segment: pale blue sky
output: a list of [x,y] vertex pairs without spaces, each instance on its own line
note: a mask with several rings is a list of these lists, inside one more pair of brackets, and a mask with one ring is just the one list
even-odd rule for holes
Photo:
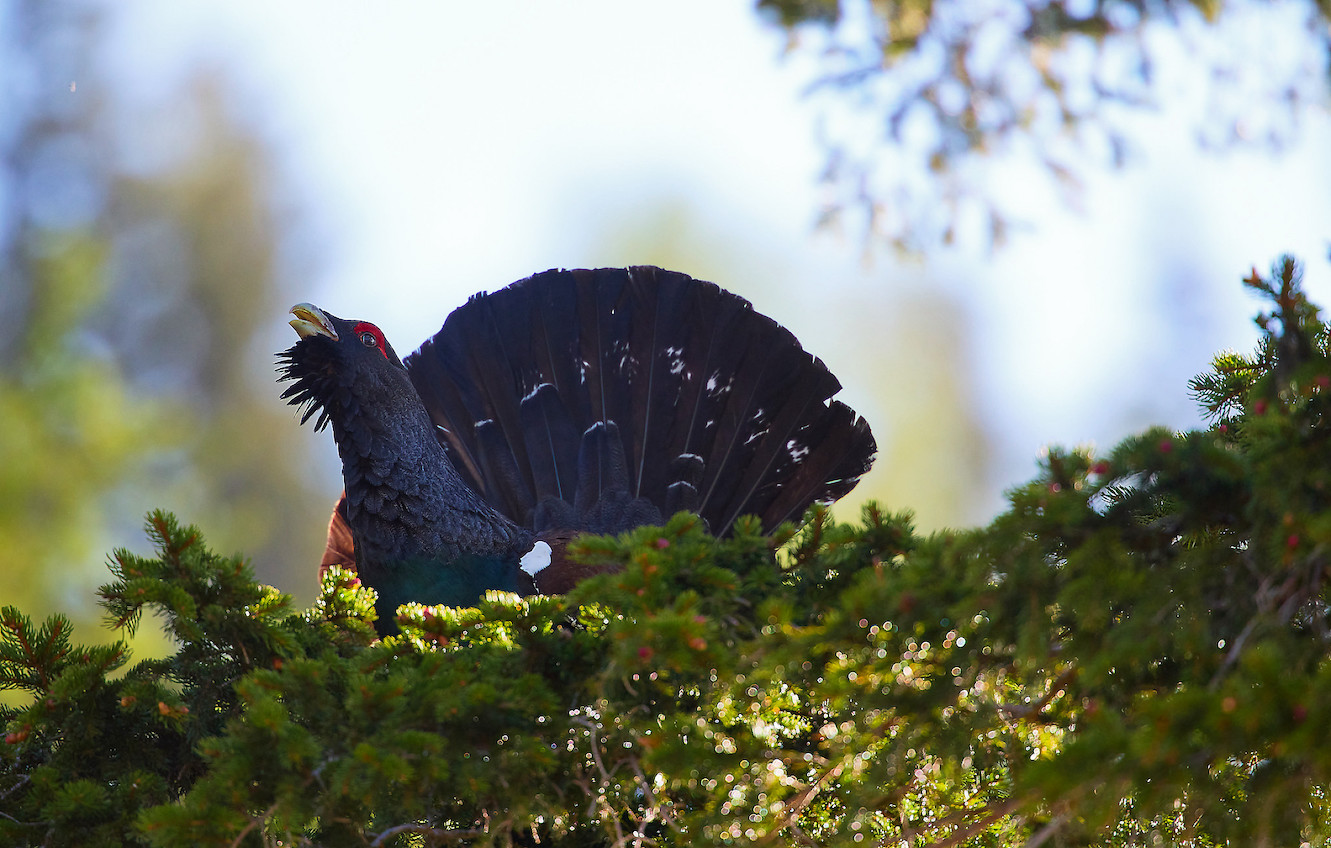
[[[698,258],[673,265],[743,294],[790,328],[843,379],[845,398],[880,428],[889,416],[867,381],[866,351],[899,357],[880,335],[905,320],[900,304],[938,290],[953,297],[964,327],[963,377],[992,440],[993,460],[980,481],[986,511],[997,510],[1001,490],[1027,478],[1042,444],[1110,443],[1153,422],[1183,428],[1197,422],[1184,382],[1221,348],[1250,346],[1255,302],[1242,293],[1238,280],[1253,263],[1263,270],[1283,250],[1303,257],[1314,296],[1331,303],[1326,253],[1331,231],[1331,130],[1324,112],[1309,114],[1295,143],[1278,158],[1261,151],[1199,154],[1187,123],[1199,106],[1185,84],[1164,93],[1160,108],[1135,120],[1138,157],[1122,172],[1092,172],[1077,209],[1064,205],[1039,174],[1015,161],[982,169],[981,175],[1031,221],[1002,251],[952,250],[905,263],[883,253],[869,266],[857,235],[814,232],[812,223],[824,193],[815,180],[823,160],[813,132],[818,107],[800,95],[817,70],[807,53],[783,58],[783,34],[760,23],[750,3],[711,0],[469,3],[119,0],[107,59],[123,92],[147,102],[169,98],[190,66],[220,64],[246,93],[242,112],[276,142],[303,203],[317,210],[322,262],[303,296],[343,315],[372,318],[404,353],[426,338],[465,297],[547,268],[655,262],[657,257],[621,255],[606,237],[666,202],[686,206]],[[1181,322],[1204,327],[1201,348],[1178,349],[1174,336]]]

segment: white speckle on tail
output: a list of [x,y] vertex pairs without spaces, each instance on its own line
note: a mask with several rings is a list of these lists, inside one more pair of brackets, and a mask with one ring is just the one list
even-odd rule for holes
[[549,382],[544,382],[539,384],[523,397],[522,401],[525,402],[534,398],[541,389],[549,384],[553,387]]
[[520,560],[520,568],[530,575],[534,576],[543,569],[550,565],[552,552],[550,545],[544,541],[537,541],[531,550],[522,556]]
[[683,348],[671,346],[665,349],[665,355],[669,361],[669,370],[672,375],[677,375],[684,371],[685,366],[685,362],[683,358]]

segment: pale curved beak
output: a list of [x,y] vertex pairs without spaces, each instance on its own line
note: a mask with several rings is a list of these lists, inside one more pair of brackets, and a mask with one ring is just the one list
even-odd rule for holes
[[309,303],[299,303],[291,308],[290,313],[297,316],[288,322],[301,339],[316,335],[321,335],[337,341],[339,337],[327,316],[317,307]]

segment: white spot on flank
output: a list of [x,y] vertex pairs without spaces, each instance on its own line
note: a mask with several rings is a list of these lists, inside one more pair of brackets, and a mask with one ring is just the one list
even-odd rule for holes
[[539,572],[550,565],[552,553],[551,547],[545,541],[537,541],[531,550],[522,556],[520,560],[520,568],[530,575],[534,576]]

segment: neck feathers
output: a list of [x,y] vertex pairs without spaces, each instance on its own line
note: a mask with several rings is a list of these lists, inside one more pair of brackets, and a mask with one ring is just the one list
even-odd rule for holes
[[516,569],[517,558],[530,547],[530,535],[490,507],[464,483],[451,464],[419,399],[398,398],[375,408],[374,415],[334,416],[331,422],[342,460],[348,519],[356,544],[357,566],[372,572],[387,570],[399,563],[432,561],[443,565],[461,559],[463,552],[486,557],[511,558]]

